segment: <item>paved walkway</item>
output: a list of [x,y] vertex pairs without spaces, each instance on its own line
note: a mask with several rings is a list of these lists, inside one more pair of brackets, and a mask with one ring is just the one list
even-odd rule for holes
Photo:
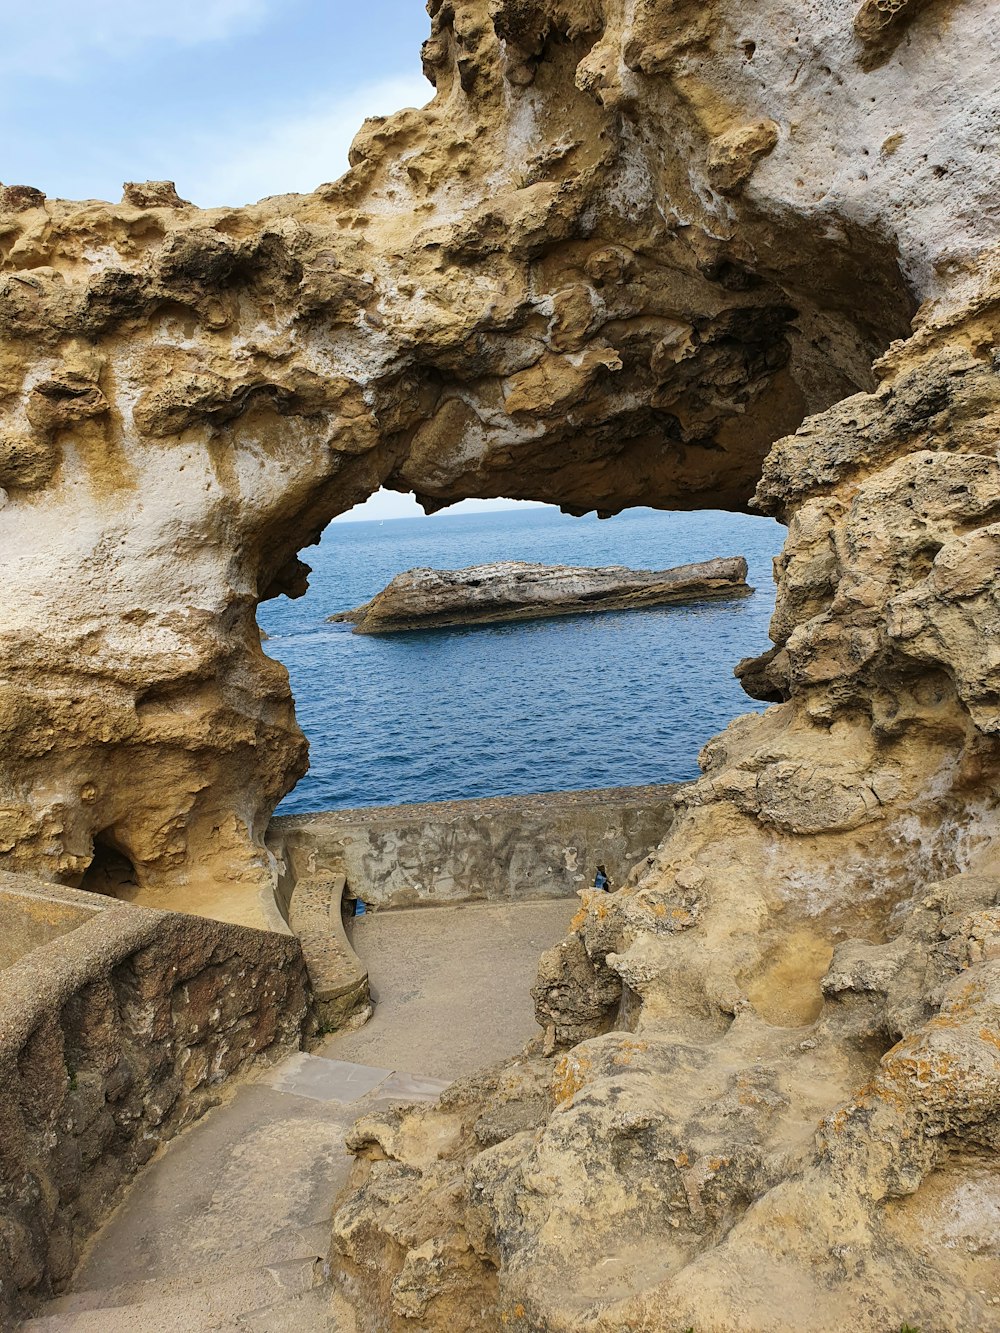
[[361,1030],[329,1037],[323,1053],[382,1066],[404,1065],[429,1075],[454,1079],[515,1055],[537,1031],[530,992],[541,952],[564,937],[580,901],[575,897],[507,904],[479,903],[370,913],[352,920],[348,927],[352,945],[368,969],[376,1014]]
[[331,1217],[353,1160],[343,1147],[346,1130],[362,1113],[391,1102],[435,1099],[449,1080],[515,1054],[536,1030],[528,993],[540,951],[563,936],[577,901],[565,900],[514,905],[483,904],[372,914],[354,922],[354,945],[370,968],[378,1008],[364,1029],[328,1038],[319,1054],[295,1053],[246,1086],[171,1143],[139,1176],[116,1212],[90,1245],[68,1295],[49,1302],[24,1329],[33,1333],[353,1333],[354,1318],[327,1281]]
[[52,1301],[24,1327],[27,1333],[198,1333],[219,1330],[242,1333],[352,1333],[354,1319],[327,1283],[331,1224],[336,1196],[346,1181],[353,1158],[344,1149],[344,1135],[354,1120],[375,1107],[403,1100],[434,1100],[447,1083],[300,1053],[285,1059],[182,1135],[141,1174],[115,1214],[93,1240],[74,1279],[72,1293]]

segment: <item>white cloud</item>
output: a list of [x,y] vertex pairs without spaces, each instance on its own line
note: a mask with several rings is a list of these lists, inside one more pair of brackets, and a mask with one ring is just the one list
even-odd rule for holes
[[41,11],[30,5],[4,5],[0,59],[0,74],[34,78],[73,76],[95,55],[123,59],[155,43],[182,47],[220,40],[259,24],[273,8],[273,0],[47,0]]
[[255,123],[244,119],[228,123],[207,134],[159,148],[148,174],[175,179],[180,195],[203,207],[249,204],[267,195],[311,191],[324,182],[334,180],[348,168],[348,146],[367,116],[386,115],[407,106],[424,106],[434,91],[420,75],[412,74],[381,80],[332,98],[324,98],[279,119]]
[[[363,503],[338,517],[333,522],[380,520],[408,517],[424,517],[424,512],[412,495],[381,489]],[[470,513],[501,510],[547,507],[539,502],[501,499],[489,500],[462,500],[435,515],[437,517],[459,513]]]

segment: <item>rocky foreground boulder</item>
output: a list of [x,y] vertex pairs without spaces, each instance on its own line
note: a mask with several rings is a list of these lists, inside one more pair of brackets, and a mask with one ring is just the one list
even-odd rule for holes
[[541,962],[536,999],[544,1036],[524,1060],[457,1089],[440,1105],[357,1128],[358,1180],[337,1218],[335,1271],[367,1331],[537,1329],[562,1333],[885,1333],[893,1328],[988,1333],[1000,1328],[1000,855],[1000,158],[1000,8],[994,0],[759,0],[433,0],[423,63],[435,90],[430,105],[367,122],[352,146],[350,173],[312,194],[199,211],[160,186],[130,187],[120,203],[48,201],[37,188],[0,190],[0,863],[78,884],[102,842],[130,858],[138,881],[181,904],[198,883],[256,891],[272,881],[263,835],[271,810],[307,766],[284,669],[264,655],[253,614],[261,599],[305,590],[301,552],[330,520],[382,486],[414,492],[428,510],[468,496],[529,498],[609,514],[630,506],[755,509],[787,524],[768,654],[740,668],[745,685],[774,704],[708,743],[665,841],[617,893],[584,898],[571,935]]
[[743,557],[714,559],[659,571],[632,570],[622,566],[591,568],[544,565],[510,561],[456,570],[413,569],[396,576],[374,599],[356,608],[327,617],[330,622],[354,624],[354,633],[378,634],[461,625],[490,624],[554,616],[651,607],[715,597],[742,596],[752,592],[746,583],[747,563]]

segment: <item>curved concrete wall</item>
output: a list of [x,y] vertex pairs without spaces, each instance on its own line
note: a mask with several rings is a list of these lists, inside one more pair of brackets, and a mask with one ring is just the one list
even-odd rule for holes
[[298,1047],[309,1008],[308,985],[300,947],[295,938],[125,904],[16,875],[0,874],[0,921],[50,914],[62,903],[76,927],[34,949],[0,973],[0,1327],[12,1328],[14,1318],[69,1279],[83,1244],[113,1206],[126,1183],[155,1150],[219,1099],[221,1084],[253,1063]]
[[296,882],[324,875],[345,874],[349,892],[377,907],[394,907],[467,900],[502,900],[569,896],[592,883],[597,864],[605,864],[615,885],[622,883],[632,866],[655,849],[667,833],[675,814],[672,799],[677,785],[620,788],[325,812],[273,819],[266,840],[279,865],[278,901],[286,904]]

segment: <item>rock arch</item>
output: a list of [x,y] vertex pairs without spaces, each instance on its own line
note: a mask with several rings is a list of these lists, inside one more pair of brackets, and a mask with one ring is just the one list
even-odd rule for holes
[[[712,741],[669,840],[606,910],[587,906],[563,955],[543,961],[537,1000],[552,1050],[588,1037],[587,1015],[560,1002],[567,967],[584,995],[617,1007],[617,1029],[566,1052],[544,1094],[563,1108],[486,1150],[466,1125],[439,1167],[410,1173],[394,1208],[446,1197],[433,1282],[419,1248],[375,1263],[380,1206],[362,1194],[338,1232],[345,1263],[377,1292],[398,1272],[394,1329],[414,1310],[471,1311],[481,1297],[534,1328],[721,1327],[735,1308],[747,1327],[776,1328],[769,1273],[792,1224],[798,1249],[779,1266],[817,1327],[880,1328],[907,1318],[986,1326],[977,1298],[890,1225],[888,1209],[942,1161],[942,1145],[996,1145],[995,977],[991,971],[1000,699],[995,578],[1000,508],[996,160],[983,151],[1000,119],[990,52],[1000,35],[993,3],[744,5],[612,0],[433,0],[424,62],[437,93],[429,106],[365,124],[342,181],[243,209],[194,210],[161,183],[127,187],[122,205],[55,203],[24,187],[0,194],[0,527],[7,577],[0,633],[0,853],[4,865],[74,881],[89,864],[94,833],[112,827],[146,885],[174,893],[202,877],[254,884],[269,876],[261,841],[268,814],[306,762],[283,670],[262,653],[252,613],[260,599],[303,589],[300,553],[334,516],[383,484],[416,491],[429,509],[461,497],[503,494],[613,512],[627,505],[760,507],[788,522],[770,655],[740,668],[751,692],[783,703]],[[802,1093],[803,1063],[750,999],[777,976],[797,929],[836,946],[816,1038],[833,1074]],[[667,1233],[672,1264],[696,1282],[648,1266],[639,1287],[590,1292],[586,1310],[562,1301],[559,1274],[588,1271],[594,1251]],[[819,1141],[768,1137],[788,1106],[805,1123],[825,1115]],[[405,1136],[376,1125],[356,1138],[406,1162]],[[713,1050],[722,1043],[741,1072],[724,1088]],[[695,1069],[707,1103],[674,1110]],[[367,1249],[353,1248],[358,1216],[368,1216]],[[823,959],[814,939],[790,952]]]
[[[194,210],[164,184],[128,185],[121,205],[56,203],[25,187],[4,191],[2,229],[0,460],[8,590],[3,623],[5,727],[0,842],[4,862],[74,882],[88,865],[93,832],[114,824],[150,888],[208,875],[256,881],[266,874],[260,839],[270,810],[304,769],[305,753],[282,670],[261,653],[252,621],[257,600],[305,587],[298,555],[331,518],[384,483],[415,490],[429,509],[465,496],[511,495],[612,512],[629,504],[745,506],[771,443],[811,412],[872,384],[870,360],[905,329],[919,291],[876,219],[833,207],[798,212],[747,185],[770,153],[785,156],[775,131],[743,132],[749,113],[717,92],[692,98],[688,75],[663,77],[655,32],[633,33],[613,75],[614,9],[503,5],[491,21],[483,4],[436,5],[424,62],[438,94],[427,108],[368,123],[353,145],[351,173],[313,195],[277,198],[246,209]],[[672,36],[679,70],[712,49],[724,84],[746,60],[727,23],[695,20]],[[751,79],[741,101],[760,99]]]

